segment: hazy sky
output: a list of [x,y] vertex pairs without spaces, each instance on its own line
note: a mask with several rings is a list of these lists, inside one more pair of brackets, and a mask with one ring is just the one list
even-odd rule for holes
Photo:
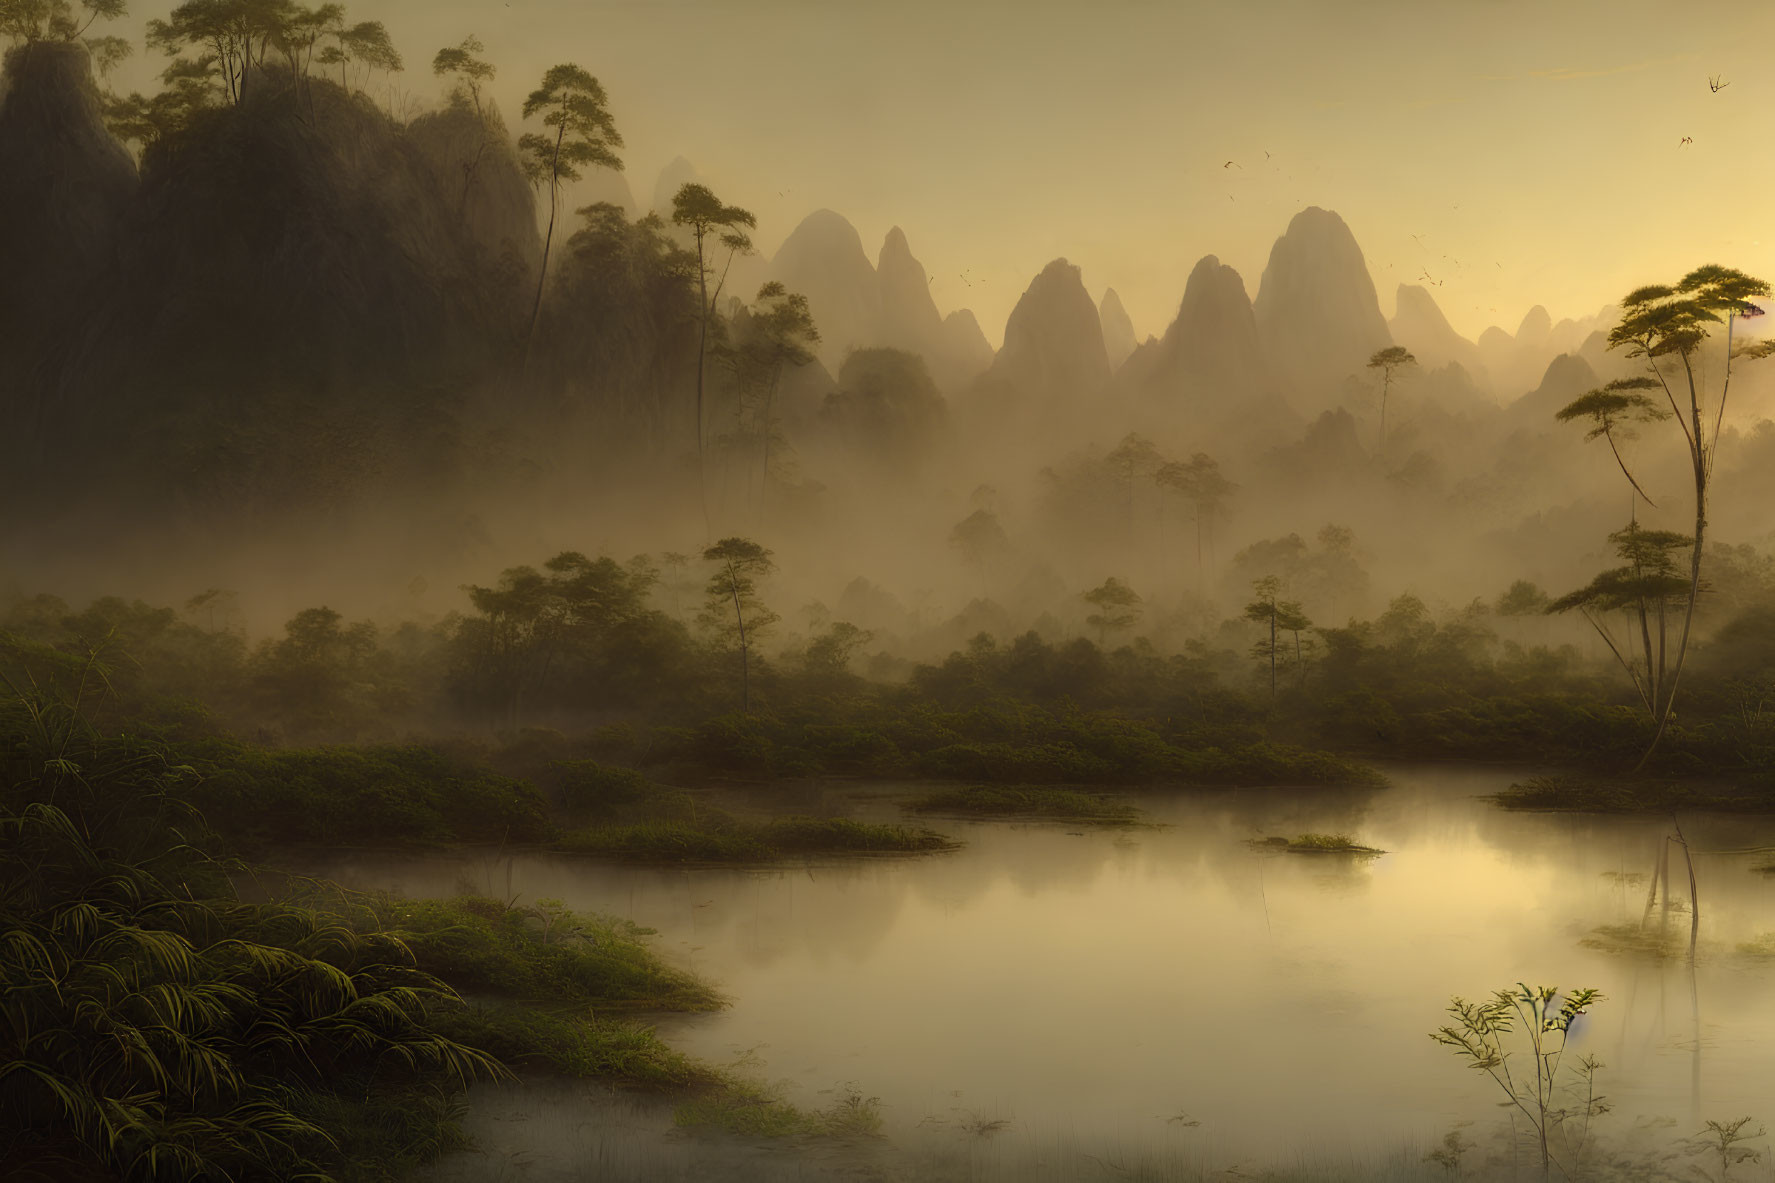
[[[852,219],[872,257],[890,225],[905,229],[943,310],[971,306],[995,345],[1014,300],[1045,261],[1062,254],[1080,265],[1094,297],[1115,286],[1144,338],[1168,324],[1194,261],[1209,252],[1238,269],[1253,295],[1271,244],[1297,210],[1314,203],[1340,212],[1364,248],[1388,315],[1398,281],[1442,280],[1432,291],[1456,328],[1473,337],[1493,322],[1513,331],[1530,304],[1543,303],[1555,317],[1588,315],[1631,288],[1712,260],[1771,275],[1759,194],[1775,190],[1775,157],[1761,143],[1775,86],[1775,11],[1757,4],[1587,3],[1277,0],[1259,4],[924,0],[358,0],[350,18],[385,20],[409,65],[397,84],[419,99],[436,95],[428,61],[438,46],[478,33],[500,70],[496,94],[510,121],[546,66],[572,60],[601,78],[624,137],[630,185],[643,202],[669,159],[686,155],[727,199],[759,215],[758,243],[769,253],[808,211],[829,206]],[[164,14],[173,0],[132,0],[136,18]]]

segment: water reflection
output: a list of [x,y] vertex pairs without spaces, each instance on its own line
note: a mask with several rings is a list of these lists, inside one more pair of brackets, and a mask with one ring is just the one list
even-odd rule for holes
[[[1393,788],[1364,794],[1255,792],[1140,798],[1162,828],[1116,831],[943,822],[967,848],[938,858],[747,871],[634,869],[550,856],[521,857],[511,867],[512,891],[629,917],[659,930],[662,949],[721,983],[736,1003],[722,1014],[667,1019],[661,1030],[686,1051],[720,1061],[752,1048],[797,1101],[818,1106],[817,1090],[852,1079],[881,1097],[891,1133],[921,1138],[962,1114],[1014,1123],[1006,1137],[1055,1136],[1161,1149],[1183,1138],[1233,1157],[1309,1145],[1318,1153],[1433,1141],[1459,1121],[1496,1119],[1491,1085],[1427,1039],[1451,993],[1479,996],[1517,981],[1599,986],[1607,996],[1573,1042],[1608,1065],[1601,1078],[1622,1129],[1637,1120],[1775,1114],[1765,1068],[1775,1047],[1769,968],[1732,950],[1775,926],[1775,884],[1749,872],[1751,856],[1698,856],[1702,904],[1699,965],[1580,944],[1602,925],[1638,925],[1667,819],[1505,814],[1479,798],[1511,779],[1495,770],[1420,769],[1396,773]],[[358,855],[309,868],[357,887],[396,887],[415,895],[451,893],[459,877],[504,879],[503,863]],[[1377,860],[1255,851],[1248,838],[1339,830],[1390,852]],[[1763,819],[1690,817],[1683,827],[1697,851],[1772,844],[1775,826]],[[1677,900],[1686,900],[1686,876],[1673,869]],[[1686,945],[1688,916],[1673,917]]]

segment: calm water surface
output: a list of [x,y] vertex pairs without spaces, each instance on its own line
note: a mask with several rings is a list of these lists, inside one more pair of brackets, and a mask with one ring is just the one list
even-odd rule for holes
[[[1499,1123],[1491,1083],[1428,1039],[1452,993],[1475,997],[1518,981],[1601,988],[1606,995],[1573,1044],[1607,1064],[1600,1080],[1618,1129],[1673,1119],[1687,1133],[1704,1117],[1775,1116],[1775,964],[1738,949],[1775,929],[1775,879],[1750,870],[1771,855],[1698,854],[1701,954],[1697,969],[1584,946],[1599,926],[1639,923],[1666,819],[1504,813],[1479,798],[1513,779],[1499,770],[1397,769],[1388,790],[1145,794],[1136,799],[1163,828],[1108,831],[1070,825],[936,822],[967,845],[953,855],[747,871],[638,869],[554,856],[522,856],[511,865],[511,891],[628,917],[659,930],[661,951],[720,984],[734,1004],[717,1015],[668,1017],[659,1028],[675,1046],[718,1063],[746,1056],[797,1103],[820,1108],[844,1081],[880,1098],[890,1135],[916,1140],[978,1120],[1010,1122],[998,1139],[1063,1138],[1080,1145],[1208,1148],[1224,1160],[1280,1161],[1295,1153],[1430,1143],[1458,1122]],[[471,882],[490,894],[505,894],[506,860],[343,854],[305,867],[353,886],[443,896]],[[1693,816],[1682,823],[1698,852],[1775,845],[1775,819]],[[1339,831],[1389,852],[1376,860],[1255,852],[1248,838]],[[865,816],[898,817],[890,802],[864,802]],[[1686,876],[1673,849],[1678,896],[1686,901]],[[1670,920],[1686,935],[1686,911]]]

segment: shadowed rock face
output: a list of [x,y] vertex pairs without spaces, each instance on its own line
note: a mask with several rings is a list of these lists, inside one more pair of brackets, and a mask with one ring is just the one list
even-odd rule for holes
[[[536,228],[534,195],[521,170],[503,121],[489,105],[485,118],[468,105],[455,105],[416,118],[406,132],[428,165],[446,197],[454,202],[471,240],[491,258],[510,258],[531,275],[540,264],[542,245]],[[625,196],[628,189],[620,173],[593,168],[592,178],[613,177],[622,193],[610,192],[609,197]],[[611,201],[627,211],[633,201]]]
[[1137,339],[1131,319],[1114,288],[1107,288],[1099,306],[1099,318],[1107,351],[1112,368],[1119,368],[1136,349]]
[[1037,275],[1016,305],[1007,321],[1004,344],[982,382],[1014,393],[1022,401],[1047,405],[1080,404],[1100,391],[1109,379],[1110,365],[1097,308],[1084,288],[1079,267],[1057,258]]
[[[459,164],[467,135],[459,116],[438,117],[411,135],[364,98],[319,78],[294,86],[285,74],[265,70],[244,104],[211,110],[145,152],[139,187],[119,146],[86,148],[118,190],[132,186],[102,277],[83,289],[69,335],[42,369],[50,402],[43,430],[80,443],[121,481],[156,489],[177,505],[242,512],[341,502],[397,480],[446,482],[456,467],[455,411],[463,393],[520,339],[533,289],[534,221],[529,190],[508,147],[489,149],[464,195]],[[41,134],[52,143],[104,134],[63,109],[63,122]],[[8,104],[34,98],[22,79]]]
[[105,128],[88,52],[79,44],[44,42],[12,48],[5,56],[0,96],[0,359],[0,365],[24,369],[39,363],[47,341],[61,333],[77,312],[85,289],[109,267],[120,229],[139,182],[134,161]]
[[1296,215],[1272,249],[1253,308],[1259,335],[1269,357],[1292,387],[1291,395],[1302,412],[1310,414],[1337,403],[1340,383],[1351,374],[1359,374],[1373,352],[1393,344],[1360,248],[1342,218],[1330,211],[1313,206]]

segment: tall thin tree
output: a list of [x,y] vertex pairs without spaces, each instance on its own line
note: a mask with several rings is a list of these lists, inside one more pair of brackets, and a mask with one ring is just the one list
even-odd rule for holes
[[1415,356],[1402,346],[1391,346],[1375,352],[1366,364],[1368,368],[1381,370],[1383,378],[1380,406],[1379,440],[1378,453],[1384,455],[1386,436],[1386,415],[1391,383],[1395,380],[1396,371],[1405,366],[1416,364]]
[[757,543],[745,538],[729,537],[707,548],[701,557],[715,565],[705,591],[705,610],[699,617],[700,622],[735,644],[741,658],[742,678],[742,713],[749,713],[749,661],[751,648],[761,634],[781,618],[762,603],[756,592],[756,579],[774,569],[771,552]]
[[693,231],[698,261],[699,301],[699,353],[696,386],[695,426],[698,461],[699,488],[706,530],[709,526],[705,453],[704,401],[709,324],[726,275],[725,267],[712,297],[709,290],[710,262],[707,241],[710,235],[717,235],[719,244],[728,248],[727,262],[730,267],[733,255],[750,252],[752,243],[746,230],[756,228],[755,216],[743,208],[723,204],[709,188],[697,183],[685,183],[674,197],[672,221]]
[[621,170],[623,164],[612,149],[624,146],[608,108],[606,93],[597,79],[578,66],[570,63],[553,66],[545,73],[541,85],[528,96],[521,111],[525,119],[541,114],[543,126],[553,133],[526,133],[520,137],[518,146],[526,175],[534,185],[548,185],[549,215],[539,274],[526,340],[526,351],[535,331],[545,285],[562,184],[581,179],[581,167],[588,165]]
[[[1608,338],[1609,349],[1623,348],[1629,357],[1645,358],[1651,376],[1665,396],[1688,450],[1695,497],[1695,512],[1688,589],[1683,623],[1673,665],[1659,701],[1651,703],[1657,727],[1638,768],[1648,762],[1668,726],[1684,666],[1696,604],[1700,594],[1708,494],[1732,373],[1735,320],[1764,313],[1752,300],[1770,295],[1770,284],[1733,269],[1708,264],[1690,272],[1674,285],[1649,285],[1630,292],[1622,301],[1623,316]],[[1699,355],[1715,324],[1726,326],[1723,378],[1717,402],[1709,409]],[[1765,357],[1775,350],[1775,341],[1764,340],[1738,351],[1740,356]]]

